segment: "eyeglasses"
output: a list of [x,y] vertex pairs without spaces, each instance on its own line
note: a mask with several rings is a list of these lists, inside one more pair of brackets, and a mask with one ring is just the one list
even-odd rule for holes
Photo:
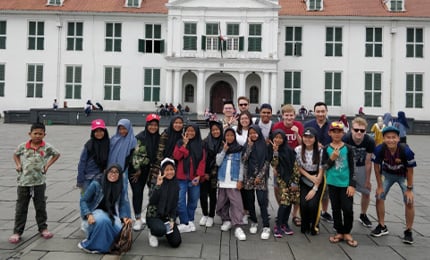
[[356,132],[364,133],[366,130],[364,129],[358,129],[354,128],[352,129]]
[[119,171],[115,170],[110,170],[109,169],[108,174],[112,174],[119,175]]
[[239,104],[239,106],[248,106],[248,103],[241,103],[243,104]]

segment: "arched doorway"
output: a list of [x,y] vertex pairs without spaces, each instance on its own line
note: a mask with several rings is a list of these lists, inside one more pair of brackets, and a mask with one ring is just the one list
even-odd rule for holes
[[230,84],[224,81],[217,81],[212,87],[210,93],[210,108],[212,112],[217,113],[222,113],[223,111],[223,102],[226,100],[232,100],[233,98],[233,90]]

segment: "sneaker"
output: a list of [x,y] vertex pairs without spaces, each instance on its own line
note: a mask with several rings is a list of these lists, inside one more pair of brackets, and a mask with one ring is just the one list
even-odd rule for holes
[[146,217],[141,217],[142,224],[145,225],[146,225]]
[[371,232],[371,235],[375,237],[378,237],[389,234],[389,232],[386,225],[382,226],[383,225],[378,224],[375,229]]
[[94,251],[85,248],[82,244],[82,240],[81,242],[79,242],[77,246],[78,246],[78,248],[87,253],[95,254],[99,254],[100,252],[93,250]]
[[229,231],[231,229],[232,225],[230,221],[224,221],[222,225],[221,226],[221,230],[224,231]]
[[294,232],[289,226],[284,224],[284,225],[281,226],[281,228],[284,234],[289,235],[293,235],[294,233]]
[[148,238],[150,247],[158,247],[158,239],[157,237],[152,235],[149,229],[148,232]]
[[281,228],[277,226],[275,226],[274,229],[274,237],[278,238],[282,238],[283,234],[283,232]]
[[142,219],[137,219],[133,225],[133,227],[132,227],[134,231],[140,231],[142,228],[143,224],[141,220]]
[[196,230],[196,228],[193,221],[189,221],[188,224],[188,225],[190,228],[191,232],[197,231]]
[[242,224],[247,225],[248,223],[248,215],[244,215],[242,220]]
[[242,241],[246,240],[246,235],[242,229],[243,228],[237,227],[235,230],[235,236],[238,240]]
[[329,223],[333,223],[334,222],[332,216],[327,212],[323,212],[321,215],[321,219],[324,220]]
[[372,227],[372,224],[370,220],[368,219],[367,214],[360,214],[359,221],[362,225],[369,228]]
[[409,229],[405,230],[404,233],[403,242],[407,244],[412,244],[414,243],[412,235],[412,231]]
[[265,240],[269,239],[271,231],[269,227],[264,227],[261,233],[261,239]]
[[251,223],[251,228],[250,226],[249,232],[252,234],[256,234],[257,232],[258,227],[258,223]]
[[204,226],[208,227],[212,227],[214,223],[214,218],[210,217],[208,217],[206,223],[206,225]]
[[205,226],[207,222],[208,218],[207,216],[202,216],[199,222],[200,227],[201,226]]
[[180,233],[186,233],[195,231],[195,228],[193,231],[192,228],[190,225],[183,224],[179,224],[177,227]]

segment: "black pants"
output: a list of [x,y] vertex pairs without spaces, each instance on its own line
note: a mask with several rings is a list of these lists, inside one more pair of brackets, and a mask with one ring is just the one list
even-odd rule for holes
[[24,232],[27,216],[30,199],[33,198],[33,203],[36,213],[36,220],[38,227],[39,233],[47,228],[47,222],[46,199],[45,194],[46,188],[46,184],[42,184],[42,185],[26,187],[22,186],[18,186],[17,191],[17,198],[15,215],[14,234],[18,234],[20,235]]
[[255,197],[257,197],[257,201],[260,208],[260,211],[263,222],[263,227],[270,227],[269,220],[268,211],[267,206],[268,208],[268,190],[257,190],[251,189],[253,190],[245,190],[244,195],[245,193],[245,196],[246,206],[249,211],[251,221],[255,223],[258,223],[255,206]]
[[152,235],[158,237],[166,236],[166,238],[168,242],[171,247],[176,248],[180,246],[181,242],[181,235],[177,227],[176,222],[174,225],[173,232],[169,234],[166,234],[166,228],[164,224],[167,220],[166,221],[159,218],[147,218],[146,220],[148,228],[149,228]]
[[351,232],[353,224],[353,197],[348,197],[346,193],[347,187],[338,187],[330,185],[326,185],[329,187],[329,195],[332,207],[332,211],[334,223],[334,227],[339,234],[348,234]]
[[[215,215],[215,211],[217,200],[217,189],[212,187],[212,185],[211,180],[207,180],[200,184],[200,201],[202,212],[204,216],[208,216],[213,218]],[[208,208],[208,196],[209,198],[209,211]]]
[[308,232],[315,233],[319,232],[320,211],[320,207],[322,198],[322,194],[325,186],[325,178],[323,178],[318,190],[314,196],[311,200],[306,200],[305,198],[309,192],[313,188],[308,186],[302,181],[300,181],[300,209],[302,222],[301,225],[301,232],[304,233]]
[[149,172],[149,167],[147,168],[142,169],[141,174],[138,179],[137,182],[132,182],[131,178],[132,174],[129,173],[128,178],[129,176],[129,181],[131,186],[132,192],[132,198],[133,208],[136,219],[140,218],[142,209],[143,198],[143,194],[144,188],[146,184]]

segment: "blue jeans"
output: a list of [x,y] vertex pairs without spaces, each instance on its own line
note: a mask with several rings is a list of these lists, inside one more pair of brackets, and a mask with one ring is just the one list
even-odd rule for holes
[[179,180],[179,197],[178,208],[177,210],[181,224],[188,224],[189,221],[194,221],[195,209],[196,211],[198,201],[200,196],[200,184],[195,186],[194,186],[190,180]]
[[[401,189],[403,194],[406,192],[407,188],[407,183],[406,176],[401,176],[399,175],[382,172],[382,181],[383,191],[377,199],[385,200],[388,193],[390,189],[394,183],[398,183],[398,184]],[[404,195],[403,198],[404,203],[406,203],[406,198]]]

